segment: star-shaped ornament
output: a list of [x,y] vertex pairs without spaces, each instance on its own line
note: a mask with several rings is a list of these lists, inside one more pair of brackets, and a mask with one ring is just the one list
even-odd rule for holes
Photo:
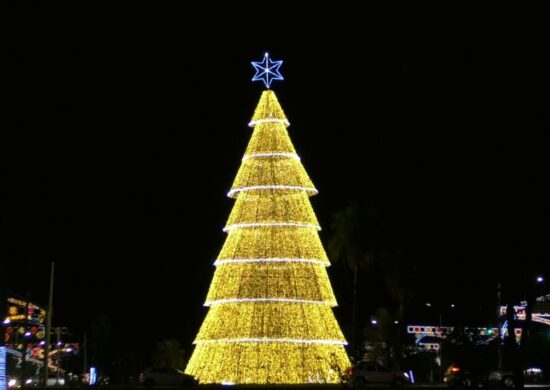
[[273,80],[284,80],[279,70],[283,62],[284,61],[272,61],[267,51],[264,56],[263,61],[259,62],[252,62],[252,66],[255,68],[256,72],[251,81],[263,81],[268,90]]

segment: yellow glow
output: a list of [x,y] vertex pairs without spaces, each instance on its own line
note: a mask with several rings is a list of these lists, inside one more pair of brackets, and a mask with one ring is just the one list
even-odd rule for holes
[[326,270],[330,264],[318,234],[319,224],[308,198],[317,192],[298,157],[287,132],[288,121],[272,90],[264,91],[253,117],[254,131],[229,195],[237,199],[226,226],[227,238],[217,259],[216,268],[206,301],[209,310],[196,338],[194,351],[185,372],[196,377],[200,383],[268,384],[337,383],[350,364],[344,348],[345,340],[332,311],[336,301]]
[[345,341],[329,305],[273,302],[238,302],[211,306],[198,334],[195,341],[222,339],[249,338],[279,338],[317,340],[334,340]]
[[256,121],[260,121],[268,119],[275,119],[283,121],[288,123],[286,116],[281,107],[275,94],[272,90],[264,90],[259,102],[256,108],[252,119],[252,123]]
[[281,123],[263,123],[257,125],[254,130],[245,153],[244,157],[261,154],[276,153],[296,154],[295,149],[290,139],[285,125]]
[[289,222],[315,225],[319,225],[306,193],[302,191],[276,190],[266,190],[248,191],[240,194],[227,222],[227,226],[246,223],[266,223]]
[[325,267],[321,265],[306,263],[267,263],[224,264],[217,267],[209,291],[206,302],[223,299],[240,298],[282,298],[321,301],[334,306],[336,302]]
[[344,348],[338,345],[298,344],[282,343],[217,343],[213,344],[198,344],[187,366],[186,373],[199,377],[201,383],[219,383],[226,381],[241,384],[287,384],[310,383],[340,383],[339,378],[333,367],[349,367],[349,361]]
[[328,258],[320,240],[316,229],[289,227],[283,228],[275,227],[273,228],[237,229],[230,231],[218,258],[219,259],[290,258],[297,258],[326,260],[326,264],[329,265]]
[[284,157],[273,157],[269,158],[253,158],[244,160],[241,165],[231,189],[231,197],[235,197],[242,192],[232,193],[243,188],[254,187],[284,186],[299,187],[305,188],[308,194],[313,195],[317,192],[313,184],[309,178],[300,160],[294,158]]

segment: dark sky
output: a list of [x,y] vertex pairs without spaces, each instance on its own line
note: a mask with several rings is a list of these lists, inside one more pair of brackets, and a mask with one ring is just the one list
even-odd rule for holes
[[[353,199],[380,209],[397,237],[406,244],[408,257],[422,271],[418,281],[427,296],[468,306],[492,302],[499,277],[510,287],[539,273],[550,275],[548,255],[549,217],[547,96],[549,67],[545,35],[537,21],[491,15],[465,16],[458,22],[403,10],[318,9],[313,15],[252,9],[240,17],[229,17],[229,9],[191,10],[182,5],[75,6],[70,3],[56,6],[30,5],[13,11],[15,27],[10,33],[5,77],[9,85],[7,113],[14,121],[3,127],[2,155],[7,157],[3,166],[0,204],[2,236],[1,272],[11,290],[45,304],[47,293],[47,271],[50,260],[56,260],[55,322],[61,322],[81,333],[98,313],[110,315],[117,338],[138,338],[148,345],[161,338],[175,337],[189,344],[205,315],[203,303],[214,269],[212,265],[225,237],[221,230],[234,202],[226,197],[252,131],[247,126],[263,86],[249,82],[254,72],[250,64],[268,50],[275,59],[282,59],[285,81],[273,85],[291,123],[290,134],[305,166],[320,193],[312,201],[327,238],[332,214]],[[348,294],[343,270],[329,270],[338,297]],[[343,302],[338,316],[345,316],[347,304]]]

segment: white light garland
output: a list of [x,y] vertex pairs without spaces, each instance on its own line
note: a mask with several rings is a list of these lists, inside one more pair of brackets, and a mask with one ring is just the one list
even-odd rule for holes
[[229,298],[225,299],[222,299],[204,302],[206,307],[220,304],[237,303],[263,302],[274,302],[285,303],[316,304],[333,306],[337,306],[337,303],[333,301],[320,301],[299,299],[283,298]]
[[219,259],[214,262],[214,265],[217,266],[225,264],[242,263],[309,263],[314,264],[323,265],[328,267],[330,265],[328,261],[321,260],[317,259],[312,259],[290,258],[259,258],[257,259]]
[[260,119],[249,122],[248,126],[250,127],[254,127],[256,124],[265,123],[282,123],[286,125],[287,127],[291,125],[290,124],[288,120],[284,120],[275,118],[268,118],[264,119]]
[[270,189],[279,190],[301,190],[309,192],[313,192],[315,194],[319,193],[315,188],[299,186],[274,185],[267,185],[265,186],[254,186],[242,187],[233,189],[228,192],[227,196],[231,197],[233,195],[238,192],[254,190],[266,190]]
[[268,227],[292,227],[313,228],[318,230],[318,231],[322,230],[320,226],[313,224],[302,223],[286,222],[275,222],[273,223],[247,223],[235,224],[227,226],[222,230],[225,232],[229,232],[235,229],[240,228]]
[[300,157],[295,153],[286,153],[280,152],[282,153],[261,153],[246,155],[242,158],[242,162],[252,158],[259,158],[278,157],[285,157],[292,158],[300,161]]
[[195,340],[194,344],[224,343],[232,343],[249,342],[256,343],[254,342],[279,343],[286,343],[309,344],[339,345],[347,345],[347,341],[335,340],[309,339],[300,339],[278,338],[237,338],[231,339],[226,339],[202,340]]

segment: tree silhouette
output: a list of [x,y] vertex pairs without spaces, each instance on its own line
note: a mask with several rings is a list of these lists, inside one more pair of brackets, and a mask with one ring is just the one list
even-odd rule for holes
[[153,354],[153,364],[157,367],[165,367],[178,369],[183,370],[185,367],[185,352],[182,348],[179,342],[175,340],[164,340],[156,344],[156,348]]
[[[358,275],[360,270],[365,271],[369,279],[382,281],[383,291],[376,297],[368,297],[379,307],[378,312],[381,318],[386,318],[389,326],[380,326],[375,329],[366,329],[366,333],[371,338],[373,332],[380,338],[386,340],[385,346],[387,361],[390,356],[397,357],[401,354],[403,338],[403,328],[395,325],[402,324],[405,317],[407,304],[414,298],[415,291],[414,267],[405,259],[400,243],[396,238],[386,216],[379,210],[373,207],[365,206],[357,202],[351,202],[346,208],[335,213],[333,217],[331,235],[328,244],[328,249],[331,260],[337,263],[343,263],[353,274],[352,350],[357,355],[359,343],[357,339],[357,304],[358,288],[362,288],[366,284],[358,282]],[[398,359],[393,359],[395,365],[399,365]]]

